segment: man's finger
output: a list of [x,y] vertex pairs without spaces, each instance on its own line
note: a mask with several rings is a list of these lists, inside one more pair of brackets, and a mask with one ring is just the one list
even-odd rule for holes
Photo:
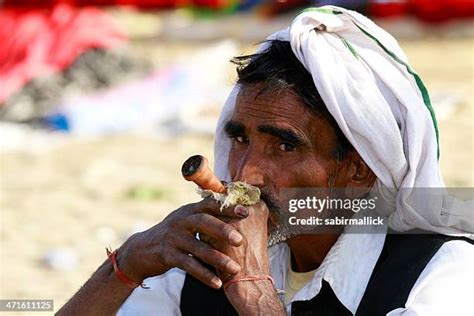
[[243,239],[242,235],[232,226],[213,216],[205,213],[200,214],[195,214],[188,217],[185,223],[188,229],[189,229],[194,233],[198,232],[206,235],[216,240],[223,241],[227,241],[231,244],[235,246],[239,246]]
[[219,270],[224,271],[230,274],[237,274],[240,270],[240,265],[226,255],[215,249],[206,243],[193,238],[188,238],[181,240],[180,243],[179,248],[187,253],[191,254],[195,257]]
[[208,269],[203,266],[198,260],[187,254],[183,253],[177,253],[175,260],[176,261],[174,265],[179,268],[187,272],[205,284],[213,288],[218,289],[222,286],[222,282],[219,277]]
[[196,203],[196,208],[197,212],[205,212],[212,215],[219,216],[242,219],[248,217],[248,210],[240,208],[231,207],[221,210],[221,204],[217,201],[210,197],[203,199],[203,201]]
[[221,215],[225,217],[236,218],[243,219],[248,217],[249,215],[249,210],[247,207],[240,205],[236,205],[224,209],[221,211]]
[[214,247],[215,240],[214,240],[208,236],[204,234],[199,234],[199,240],[205,243],[206,243],[211,246]]

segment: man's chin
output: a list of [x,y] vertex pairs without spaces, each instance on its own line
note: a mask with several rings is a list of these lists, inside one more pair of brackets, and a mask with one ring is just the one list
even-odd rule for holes
[[290,226],[281,224],[281,225],[272,228],[270,231],[268,239],[268,247],[274,246],[275,245],[286,241],[293,237],[299,235],[298,233],[293,230],[290,230]]
[[308,233],[303,226],[297,225],[290,225],[288,219],[288,213],[284,213],[282,208],[278,206],[274,206],[273,208],[269,208],[270,211],[268,225],[269,236],[268,239],[268,247],[284,242],[296,236],[303,234]]
[[280,218],[277,223],[273,222],[269,222],[269,227],[268,248],[279,243],[288,241],[290,239],[297,236],[310,234],[314,234],[315,232],[313,227],[307,227],[303,225],[290,225],[288,221]]

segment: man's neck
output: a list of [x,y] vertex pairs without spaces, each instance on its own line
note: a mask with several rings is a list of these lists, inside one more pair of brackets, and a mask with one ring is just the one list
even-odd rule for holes
[[299,235],[288,240],[287,243],[291,251],[291,260],[292,270],[296,272],[306,272],[314,270],[318,268],[332,247],[336,242],[339,236],[336,234],[329,234],[325,235],[321,234],[315,234],[311,235]]

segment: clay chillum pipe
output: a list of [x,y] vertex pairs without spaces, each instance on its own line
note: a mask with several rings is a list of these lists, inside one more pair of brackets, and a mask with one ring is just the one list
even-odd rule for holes
[[210,190],[217,193],[226,193],[227,191],[226,187],[225,187],[208,166],[208,160],[204,156],[200,155],[194,155],[187,159],[183,164],[181,170],[183,176],[186,180],[194,182],[197,185],[202,189],[206,190]]

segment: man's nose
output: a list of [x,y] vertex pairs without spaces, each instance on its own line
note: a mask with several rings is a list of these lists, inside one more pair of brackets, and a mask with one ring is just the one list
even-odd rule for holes
[[247,152],[245,156],[239,161],[239,165],[235,177],[232,181],[242,181],[257,187],[264,187],[265,183],[265,173],[264,162],[258,154],[250,152]]

